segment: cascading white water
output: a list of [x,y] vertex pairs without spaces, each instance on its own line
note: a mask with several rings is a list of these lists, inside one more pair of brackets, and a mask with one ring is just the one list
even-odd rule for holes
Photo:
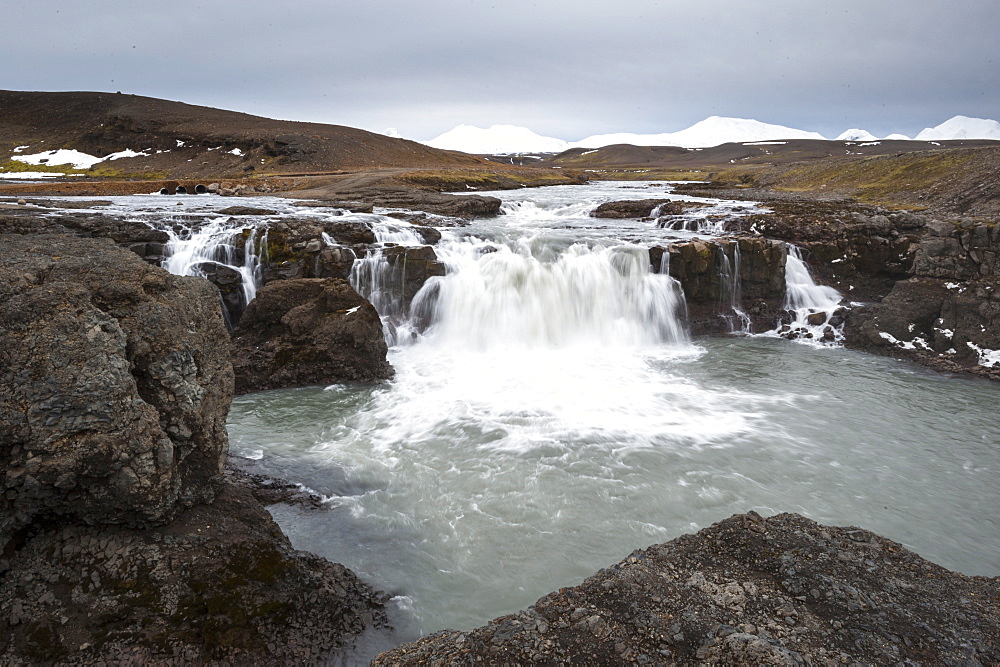
[[448,267],[448,274],[425,287],[433,300],[433,324],[428,336],[452,345],[482,349],[495,347],[516,348],[557,347],[580,343],[610,345],[649,345],[685,341],[687,337],[679,313],[684,301],[678,282],[668,275],[650,272],[648,250],[637,246],[593,247],[576,243],[548,262],[538,257],[528,239],[510,245],[468,240],[439,245],[438,254]]
[[[728,322],[730,333],[745,335],[751,334],[751,318],[740,308],[741,298],[740,253],[739,242],[735,240],[728,244],[719,247],[720,277],[724,291],[720,296],[720,314]],[[732,260],[730,260],[728,252],[731,247],[732,253]]]
[[835,312],[841,309],[842,295],[832,287],[817,285],[812,278],[797,246],[789,244],[785,271],[786,283],[785,309],[791,313],[793,318],[790,324],[780,326],[773,332],[784,337],[806,342],[823,343],[839,343],[843,340],[842,323],[830,324]]
[[412,225],[404,221],[388,219],[376,219],[371,225],[374,234],[378,243],[385,244],[391,244],[409,246],[421,245],[425,243],[422,237],[414,231]]
[[[235,223],[229,218],[219,218],[197,226],[175,225],[159,227],[169,235],[162,267],[175,275],[206,277],[205,267],[212,264],[224,266],[239,273],[244,307],[254,298],[261,281],[260,259],[257,246],[257,237],[260,227],[259,223]],[[241,253],[235,243],[236,238],[245,232],[246,236]],[[266,246],[266,227],[260,240]]]

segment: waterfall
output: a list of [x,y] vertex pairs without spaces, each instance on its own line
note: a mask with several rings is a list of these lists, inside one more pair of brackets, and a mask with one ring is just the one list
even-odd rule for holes
[[354,260],[348,279],[353,288],[375,307],[382,321],[386,342],[390,347],[411,341],[415,334],[415,328],[410,321],[409,313],[404,296],[406,273],[406,260],[404,255],[401,261],[390,263],[383,248],[374,248],[365,255]]
[[[648,250],[638,246],[591,247],[575,243],[551,260],[541,260],[528,241],[507,245],[474,240],[440,245],[438,253],[449,269],[445,277],[430,280],[415,300],[432,312],[428,337],[448,345],[472,349],[561,347],[584,344],[640,346],[684,341],[688,338],[679,313],[684,305],[679,283],[667,274],[650,273]],[[424,304],[425,291],[433,293],[433,304]]]
[[[740,257],[739,241],[734,239],[731,243],[720,244],[718,253],[719,261],[720,281],[722,288],[720,295],[720,314],[726,321],[732,334],[750,335],[751,331],[751,318],[740,308],[741,298]],[[728,248],[732,248],[732,261],[728,255]]]
[[[175,275],[203,277],[210,280],[219,287],[223,302],[223,314],[230,329],[235,325],[232,317],[238,318],[253,299],[262,280],[260,254],[266,254],[267,229],[259,223],[235,223],[229,218],[219,218],[195,227],[175,223],[158,227],[168,234],[169,239],[165,247],[162,268]],[[238,287],[238,294],[228,299],[225,293],[227,286]],[[242,248],[237,245],[239,237],[243,239]]]
[[421,245],[426,242],[413,229],[412,225],[404,221],[381,218],[371,223],[372,229],[378,243],[383,244],[391,244],[408,246]]
[[[261,281],[260,260],[256,248],[259,225],[242,223],[233,224],[228,218],[221,218],[195,228],[181,226],[179,232],[176,226],[163,228],[169,235],[162,267],[175,275],[207,277],[206,268],[213,265],[222,266],[236,271],[241,276],[244,306],[253,299]],[[243,249],[238,248],[234,240],[246,231],[246,236]],[[261,241],[266,244],[266,228]]]
[[839,343],[843,338],[843,317],[841,304],[842,296],[833,288],[815,284],[797,246],[789,244],[785,273],[786,277],[786,293],[784,307],[792,316],[791,322],[780,326],[773,332],[786,338],[825,343]]

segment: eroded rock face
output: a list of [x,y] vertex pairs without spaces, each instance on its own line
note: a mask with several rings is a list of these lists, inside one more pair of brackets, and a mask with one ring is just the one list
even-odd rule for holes
[[785,267],[788,251],[785,243],[757,237],[740,237],[685,241],[671,244],[668,249],[656,246],[650,249],[651,263],[655,271],[668,270],[670,275],[678,280],[683,288],[687,306],[689,324],[693,334],[727,333],[733,324],[724,318],[731,316],[734,304],[750,316],[755,332],[774,328],[783,305],[785,290]]
[[379,316],[374,307],[359,295],[344,279],[294,279],[271,282],[261,288],[247,309],[233,337],[234,351],[233,358],[237,394],[267,389],[339,382],[375,382],[392,376],[394,370],[386,360],[387,349]]
[[204,280],[171,276],[107,240],[54,236],[4,235],[0,237],[0,403],[0,464],[5,472],[5,492],[0,498],[0,544],[6,544],[20,529],[36,521],[64,516],[94,524],[152,525],[167,520],[177,508],[213,498],[229,443],[225,426],[232,394],[232,373],[226,332],[219,311],[217,292]]
[[835,287],[850,298],[873,300],[885,297],[897,280],[905,279],[911,274],[915,248],[930,218],[924,215],[905,212],[890,212],[875,208],[841,202],[799,201],[768,201],[767,206],[773,208],[773,213],[751,215],[734,220],[727,228],[743,231],[754,231],[767,237],[783,240],[799,246],[810,258],[812,268],[818,271],[820,281]]
[[848,315],[845,333],[847,346],[877,353],[908,357],[941,370],[962,370],[993,379],[1000,379],[1000,234],[1000,226],[933,221],[927,224],[927,234],[915,248],[912,278],[898,282],[882,302],[855,309]]
[[991,664],[1000,660],[1000,578],[967,577],[936,566],[894,542],[862,529],[824,526],[792,513],[764,519],[752,513],[732,517],[697,533],[639,551],[572,588],[563,588],[542,598],[526,611],[498,618],[470,632],[443,631],[380,655],[373,664],[466,664],[474,662],[521,664],[796,664],[896,664],[908,661],[923,664]]

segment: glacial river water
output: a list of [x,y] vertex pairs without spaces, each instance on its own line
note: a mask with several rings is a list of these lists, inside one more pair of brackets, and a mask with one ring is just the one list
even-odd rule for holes
[[[662,189],[605,185],[499,193],[508,215],[445,231],[438,249],[450,272],[433,287],[433,326],[413,340],[404,324],[389,355],[397,377],[377,387],[339,385],[259,393],[235,400],[229,422],[233,453],[256,460],[256,470],[295,481],[328,498],[320,510],[280,505],[269,509],[297,546],[344,564],[393,596],[398,621],[410,636],[449,627],[467,629],[526,606],[553,589],[571,585],[637,549],[691,532],[738,512],[797,512],[830,524],[863,526],[901,542],[934,562],[968,574],[1000,576],[1000,385],[939,375],[910,364],[832,347],[815,347],[768,336],[688,340],[679,317],[677,286],[669,278],[646,273],[641,247],[678,235],[648,222],[595,220],[586,215],[599,201],[656,196]],[[722,205],[700,216],[739,214],[742,204]]]
[[[866,527],[904,544],[936,563],[969,574],[1000,576],[1000,385],[943,376],[904,362],[765,336],[691,339],[684,333],[682,296],[674,280],[648,272],[647,246],[716,232],[720,219],[754,210],[746,204],[722,201],[692,213],[687,232],[661,228],[651,221],[593,219],[587,213],[602,201],[663,197],[668,185],[599,183],[594,185],[501,192],[506,215],[448,229],[436,249],[449,274],[429,285],[415,305],[433,324],[416,335],[402,312],[385,312],[396,378],[376,387],[338,385],[266,392],[236,398],[228,421],[233,454],[252,461],[253,470],[300,483],[326,499],[320,509],[281,505],[268,508],[296,545],[346,565],[392,597],[393,619],[406,639],[448,627],[467,629],[527,606],[549,591],[578,582],[639,548],[687,534],[738,512],[797,512],[821,522]],[[234,225],[212,211],[232,203],[209,197],[170,198],[115,198],[113,206],[154,224],[180,214],[189,227]],[[392,310],[376,254],[356,265],[355,285],[386,310]],[[351,214],[373,225],[383,242],[418,243],[406,224],[380,215]],[[830,292],[812,285],[793,256],[796,302],[829,306]],[[294,216],[335,214],[271,198],[245,202]],[[179,266],[196,234],[179,234],[175,252]]]

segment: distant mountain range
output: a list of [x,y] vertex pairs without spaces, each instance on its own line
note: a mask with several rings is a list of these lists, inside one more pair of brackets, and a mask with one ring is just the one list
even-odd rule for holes
[[[747,119],[712,116],[678,132],[654,134],[621,133],[596,135],[574,142],[540,135],[524,127],[508,125],[495,125],[485,129],[467,125],[461,125],[423,144],[436,148],[482,155],[498,155],[536,153],[557,153],[573,148],[596,149],[611,145],[626,144],[637,146],[672,146],[695,149],[712,147],[727,143],[744,143],[801,139],[826,140],[824,136],[818,133]],[[956,116],[933,128],[926,128],[917,135],[916,141],[939,141],[957,139],[985,139],[1000,140],[1000,123],[993,120]],[[846,131],[837,137],[837,141],[867,142],[885,140],[910,140],[906,135],[892,134],[880,139],[866,130],[854,128]]]

